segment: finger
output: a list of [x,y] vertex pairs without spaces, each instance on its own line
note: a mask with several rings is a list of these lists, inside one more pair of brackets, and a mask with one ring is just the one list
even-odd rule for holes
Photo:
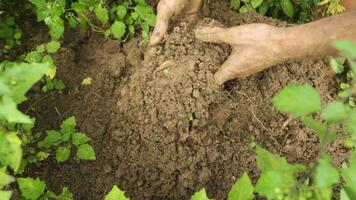
[[171,9],[165,1],[163,1],[159,3],[158,7],[157,11],[158,9],[156,24],[155,28],[150,39],[149,45],[151,46],[156,45],[162,40],[164,36],[167,32],[169,24],[169,21],[172,15],[173,15],[173,11]]
[[227,29],[226,28],[216,27],[200,27],[195,30],[195,35],[197,39],[205,42],[216,43],[221,43],[228,42],[224,36],[226,32]]
[[216,82],[220,85],[224,84],[227,81],[236,78],[237,76],[235,71],[234,68],[238,66],[235,65],[235,58],[232,56],[230,56],[221,67],[219,71],[215,73],[214,77],[215,77]]
[[193,23],[196,19],[201,6],[202,1],[200,0],[195,0],[191,2],[190,3],[190,4],[186,12],[185,22],[186,20],[189,23]]

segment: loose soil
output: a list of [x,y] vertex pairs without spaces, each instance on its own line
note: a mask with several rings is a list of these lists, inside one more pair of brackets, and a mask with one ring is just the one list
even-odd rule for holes
[[[123,44],[113,40],[104,40],[100,35],[92,34],[73,41],[72,33],[56,56],[58,66],[58,78],[64,81],[67,87],[64,91],[45,94],[35,94],[30,102],[32,114],[38,118],[36,130],[40,131],[57,128],[62,120],[69,116],[76,116],[79,129],[92,137],[92,142],[97,154],[97,161],[78,161],[74,158],[63,164],[56,163],[54,159],[50,159],[31,168],[29,173],[40,177],[48,183],[49,188],[59,192],[63,186],[68,186],[78,200],[100,200],[116,183],[132,199],[187,199],[196,191],[203,187],[207,189],[209,196],[216,199],[224,199],[231,186],[242,173],[248,172],[255,182],[259,172],[256,166],[254,150],[249,147],[252,141],[273,152],[287,157],[290,162],[309,163],[315,158],[318,147],[318,140],[311,131],[300,122],[278,112],[271,106],[271,98],[286,85],[293,83],[309,83],[319,90],[325,103],[336,97],[339,81],[329,68],[327,62],[321,59],[296,60],[281,64],[251,77],[228,82],[224,87],[216,85],[213,76],[221,64],[225,61],[231,50],[229,46],[204,43],[196,40],[191,27],[183,23],[170,32],[159,47],[147,49],[141,47],[139,37]],[[207,16],[229,26],[260,22],[285,27],[286,23],[253,14],[240,15],[230,10],[223,1],[213,1],[204,9],[203,16]],[[345,153],[336,143],[330,149],[334,156],[335,163],[339,164],[343,162]],[[93,77],[93,83],[88,86],[81,85],[81,81],[88,77]],[[206,18],[200,22],[208,24],[215,22]]]

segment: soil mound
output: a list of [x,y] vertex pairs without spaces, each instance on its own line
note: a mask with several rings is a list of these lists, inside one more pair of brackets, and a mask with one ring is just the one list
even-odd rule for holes
[[[181,24],[165,37],[161,45],[144,53],[139,44],[139,39],[134,39],[122,46],[116,41],[106,41],[94,35],[83,41],[74,50],[69,47],[63,48],[58,55],[59,69],[59,78],[65,81],[67,88],[63,93],[54,93],[38,102],[34,97],[37,106],[31,110],[38,118],[39,130],[57,127],[65,117],[74,115],[78,120],[78,125],[82,131],[92,136],[94,147],[97,153],[97,162],[78,162],[74,159],[60,166],[54,160],[50,160],[32,169],[30,173],[43,178],[50,187],[59,192],[65,184],[74,192],[76,199],[87,199],[100,200],[115,183],[121,187],[131,199],[189,199],[191,195],[202,187],[206,187],[210,197],[216,199],[224,199],[231,186],[245,171],[255,180],[259,173],[256,167],[254,151],[251,147],[256,143],[276,153],[286,156],[290,161],[308,163],[313,159],[318,148],[318,141],[314,134],[301,123],[275,111],[271,104],[271,98],[287,84],[296,83],[309,83],[318,89],[323,95],[323,100],[327,102],[336,96],[338,82],[325,61],[319,59],[292,61],[274,67],[251,77],[232,81],[221,87],[216,85],[213,75],[231,52],[230,46],[204,43],[196,40],[191,27]],[[205,10],[209,16],[228,26],[250,23],[262,22],[285,27],[285,23],[253,14],[241,15],[229,10],[225,2],[220,0],[211,2]],[[342,150],[334,147],[335,162],[342,162]],[[87,77],[92,77],[94,81],[91,86],[82,86],[81,81]]]

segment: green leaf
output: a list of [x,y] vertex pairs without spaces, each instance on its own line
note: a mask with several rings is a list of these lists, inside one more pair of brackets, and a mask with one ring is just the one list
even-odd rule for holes
[[340,192],[340,200],[352,200],[356,199],[356,189],[354,187],[348,186],[346,185]]
[[24,60],[29,63],[38,63],[42,61],[42,57],[40,53],[36,51],[32,51],[28,53],[27,53]]
[[332,69],[335,73],[339,74],[343,72],[344,72],[344,66],[341,62],[339,58],[330,58],[329,61],[330,65]]
[[52,17],[54,18],[46,18],[45,22],[49,29],[49,33],[52,38],[52,40],[58,40],[63,36],[64,32],[64,24],[63,20],[59,17],[57,16]]
[[191,198],[191,200],[209,200],[209,199],[206,192],[205,188],[202,188],[202,189],[194,194]]
[[56,151],[56,160],[59,162],[63,162],[68,160],[70,155],[70,148],[66,147],[58,147]]
[[152,7],[151,7],[147,5],[142,5],[138,4],[134,9],[135,11],[140,17],[142,19],[146,22],[147,22],[149,26],[154,27],[156,22],[156,16],[153,11]]
[[292,2],[290,1],[292,0],[281,0],[281,6],[284,13],[289,17],[293,17],[294,13],[294,6]]
[[230,8],[234,10],[238,10],[240,8],[241,2],[240,0],[231,0],[230,3]]
[[62,193],[58,196],[56,200],[74,200],[74,196],[73,195],[68,188],[69,187],[65,187],[62,189]]
[[54,88],[58,90],[61,90],[65,88],[65,85],[63,81],[61,80],[55,80],[54,83]]
[[80,145],[78,149],[77,154],[78,159],[83,160],[96,160],[96,158],[94,150],[89,144],[84,144]]
[[128,200],[130,199],[126,197],[123,191],[118,188],[118,186],[114,185],[111,191],[106,195],[104,200]]
[[61,141],[62,137],[61,133],[57,131],[52,130],[48,130],[47,132],[46,130],[46,135],[47,134],[44,140],[39,143],[39,146],[45,148],[49,148],[53,145],[56,145]]
[[228,195],[228,200],[249,200],[253,199],[254,194],[253,196],[254,189],[250,179],[247,173],[244,173],[240,178],[232,187]]
[[339,39],[340,40],[335,40],[331,42],[331,45],[335,47],[339,50],[341,55],[349,59],[355,59],[356,57],[356,44],[349,40]]
[[127,13],[127,10],[125,6],[119,5],[116,10],[116,14],[119,20],[123,20]]
[[15,181],[15,179],[11,176],[7,174],[6,173],[6,168],[2,168],[1,170],[0,168],[0,190],[5,186]]
[[46,44],[46,48],[48,53],[55,53],[59,50],[60,46],[60,43],[57,41],[52,41]]
[[70,117],[63,121],[60,127],[60,130],[62,134],[69,133],[73,134],[74,132],[75,134],[75,128],[77,124],[76,125],[76,120],[74,116],[73,116],[71,117]]
[[12,196],[12,192],[10,191],[1,191],[0,189],[0,200],[10,200],[11,196]]
[[9,133],[11,134],[2,133],[0,130],[0,166],[8,166],[14,170],[16,172],[18,172],[20,165],[21,165],[22,155],[21,141],[15,133]]
[[293,84],[295,85],[290,85],[286,87],[273,98],[272,101],[275,108],[279,111],[285,113],[291,113],[295,117],[305,116],[311,114],[320,110],[321,108],[321,99],[318,93],[314,88],[307,84],[301,85]]
[[115,21],[110,28],[110,31],[114,38],[119,39],[121,39],[124,35],[126,31],[126,26],[123,22],[119,21]]
[[29,200],[36,200],[43,194],[46,187],[46,185],[44,182],[37,178],[36,179],[30,178],[18,178],[17,181],[22,196]]
[[337,123],[344,119],[348,116],[347,108],[343,103],[338,101],[334,101],[334,102],[329,103],[322,113],[321,114],[321,118],[326,120],[330,123]]
[[108,10],[105,8],[101,7],[101,5],[99,5],[95,7],[94,12],[97,18],[104,24],[105,24],[109,21],[109,17]]
[[86,6],[90,7],[95,5],[99,3],[101,1],[97,0],[79,0],[79,3]]
[[268,171],[262,173],[256,184],[255,190],[258,194],[266,197],[269,199],[274,199],[276,196],[276,189],[278,189],[284,186],[285,186],[284,181],[282,176],[275,171]]
[[345,191],[346,192],[348,196],[353,197],[350,199],[355,199],[356,197],[356,157],[356,153],[354,152],[355,153],[351,154],[349,161],[349,163],[345,169],[344,167],[341,171],[341,174],[346,183],[344,187]]
[[89,142],[92,139],[90,138],[84,134],[80,132],[77,132],[73,134],[72,137],[72,144],[78,146],[85,143]]
[[325,133],[327,132],[327,126],[319,121],[316,120],[310,117],[304,117],[303,120],[304,123],[309,127],[315,131],[322,141],[325,137]]
[[331,161],[330,157],[325,155],[323,158],[319,159],[318,162],[315,173],[314,178],[316,185],[317,188],[324,189],[329,189],[331,190],[333,185],[339,182],[339,174],[336,168],[330,163]]
[[256,9],[256,8],[262,4],[263,2],[263,0],[251,0],[251,6]]

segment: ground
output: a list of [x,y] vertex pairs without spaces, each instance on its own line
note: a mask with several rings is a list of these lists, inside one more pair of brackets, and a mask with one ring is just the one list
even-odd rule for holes
[[[36,91],[29,102],[31,113],[37,117],[36,130],[40,131],[57,128],[62,120],[70,116],[76,116],[79,129],[92,137],[92,143],[97,154],[97,161],[78,161],[74,159],[59,165],[53,158],[30,168],[28,174],[39,176],[48,184],[49,188],[59,192],[63,186],[68,186],[77,200],[100,200],[116,183],[132,199],[188,199],[196,191],[203,187],[207,189],[209,196],[216,199],[224,199],[232,184],[246,171],[255,181],[259,173],[256,167],[255,154],[252,147],[255,143],[273,152],[287,157],[290,162],[307,163],[313,161],[318,150],[318,138],[299,121],[277,112],[272,106],[271,98],[286,85],[294,83],[309,83],[321,92],[324,104],[336,97],[339,81],[324,59],[292,60],[250,77],[229,82],[223,86],[215,85],[213,75],[231,52],[230,46],[203,43],[195,39],[192,28],[182,23],[167,35],[161,45],[153,48],[144,48],[140,38],[135,38],[126,43],[108,39],[93,33],[75,38],[71,34],[67,34],[64,46],[56,56],[58,67],[58,78],[64,81],[67,86],[65,90],[44,94]],[[279,26],[287,26],[286,23],[252,14],[240,15],[230,10],[224,1],[213,1],[203,9],[202,18],[210,17],[199,22],[209,24],[219,22],[227,26],[261,22]],[[337,143],[330,147],[336,164],[340,164],[344,159],[344,150],[338,147]],[[81,85],[82,80],[90,76],[93,80],[92,85],[85,86]]]

